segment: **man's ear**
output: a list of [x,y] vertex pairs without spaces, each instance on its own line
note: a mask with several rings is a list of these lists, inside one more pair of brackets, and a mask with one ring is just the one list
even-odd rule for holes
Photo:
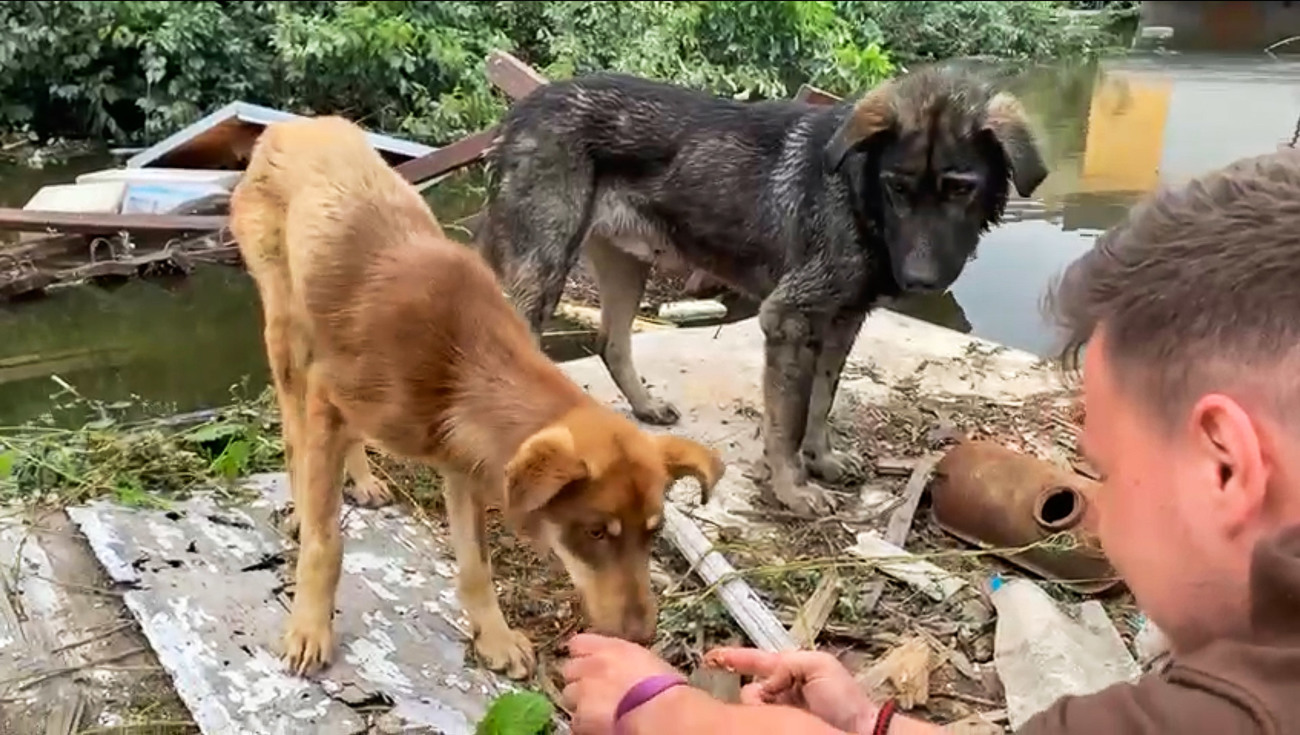
[[671,435],[660,434],[654,436],[665,467],[674,480],[690,475],[696,478],[701,485],[701,504],[709,502],[710,492],[722,476],[725,470],[724,462],[716,452],[694,441]]
[[572,433],[563,426],[553,426],[541,430],[524,441],[505,468],[505,508],[507,516],[517,522],[523,522],[550,502],[569,484],[589,477],[589,469],[576,452]]
[[1212,501],[1214,514],[1225,526],[1230,533],[1237,533],[1263,511],[1269,483],[1268,464],[1263,456],[1263,444],[1257,432],[1257,425],[1236,401],[1225,395],[1211,394],[1202,397],[1191,410],[1191,431],[1194,445],[1203,459],[1196,460],[1203,463],[1217,489]]

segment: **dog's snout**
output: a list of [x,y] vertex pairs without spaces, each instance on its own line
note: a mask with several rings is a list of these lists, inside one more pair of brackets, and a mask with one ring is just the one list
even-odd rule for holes
[[905,258],[898,273],[899,285],[905,292],[914,293],[927,293],[941,290],[944,286],[942,274],[935,259],[927,254],[912,253]]
[[629,611],[623,623],[623,637],[634,643],[645,645],[652,643],[655,637],[655,621],[649,618],[641,611]]

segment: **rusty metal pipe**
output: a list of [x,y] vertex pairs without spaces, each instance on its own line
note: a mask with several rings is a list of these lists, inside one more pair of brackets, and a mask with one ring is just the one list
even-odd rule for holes
[[1099,485],[1090,479],[988,441],[967,441],[956,446],[936,465],[936,477],[930,488],[933,519],[946,532],[980,548],[1015,549],[1032,545],[1064,531],[1073,534],[1077,546],[1069,551],[1039,546],[1019,553],[1001,552],[998,556],[1032,573],[1057,581],[1081,594],[1099,594],[1120,584],[1095,535],[1095,514],[1091,500]]

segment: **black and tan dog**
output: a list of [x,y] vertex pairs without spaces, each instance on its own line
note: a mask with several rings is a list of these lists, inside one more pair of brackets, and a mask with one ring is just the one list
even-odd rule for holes
[[584,250],[598,280],[602,309],[600,354],[638,419],[668,425],[680,418],[675,406],[649,395],[631,361],[630,330],[652,262],[663,259],[696,267],[762,303],[759,319],[766,339],[764,453],[773,493],[785,506],[802,511],[825,511],[830,499],[811,479],[833,482],[856,476],[861,468],[857,459],[831,448],[827,420],[844,362],[867,312],[885,297],[944,290],[956,280],[984,232],[1001,219],[1011,181],[1022,195],[1030,195],[1048,174],[1017,98],[955,68],[926,68],[881,85],[857,101],[827,107],[789,101],[736,102],[674,85],[609,73],[547,84],[515,104],[504,119],[490,155],[489,205],[478,232],[480,245],[535,333],[556,307],[569,271]]

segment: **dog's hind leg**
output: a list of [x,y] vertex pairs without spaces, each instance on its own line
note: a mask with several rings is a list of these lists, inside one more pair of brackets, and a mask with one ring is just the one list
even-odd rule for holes
[[345,468],[352,484],[345,486],[345,495],[360,507],[375,508],[387,505],[393,502],[393,496],[386,484],[374,476],[364,441],[357,441],[347,451],[345,459]]
[[576,263],[590,223],[596,189],[593,168],[589,161],[553,142],[539,142],[539,149],[528,152],[501,180],[498,190],[492,198],[483,231],[489,262],[502,273],[503,286],[515,307],[528,323],[535,339],[539,340],[544,324],[554,313],[562,296],[568,275]]
[[489,670],[501,672],[514,679],[524,679],[531,675],[535,662],[535,654],[531,642],[523,633],[510,628],[504,617],[493,585],[491,561],[487,542],[481,480],[453,470],[440,470],[444,480],[444,492],[454,553],[458,567],[457,584],[460,601],[471,623],[475,649]]
[[330,662],[333,652],[332,614],[341,570],[342,548],[340,517],[344,456],[354,439],[349,436],[341,413],[330,402],[320,375],[312,368],[306,376],[305,404],[299,444],[302,483],[298,492],[296,513],[300,522],[299,545],[294,595],[288,628],[284,637],[284,655],[289,668],[299,675],[305,675]]
[[863,465],[857,456],[831,448],[828,422],[845,362],[865,318],[865,312],[855,310],[842,312],[829,323],[817,360],[808,411],[806,429],[802,444],[802,456],[811,475],[822,480],[832,483],[848,482],[862,475]]
[[291,507],[283,522],[283,530],[292,538],[297,537],[299,530],[299,496],[303,479],[299,463],[301,459],[301,426],[303,422],[304,381],[294,355],[294,329],[285,307],[277,304],[274,299],[287,298],[287,288],[284,296],[278,296],[269,290],[264,295],[265,326],[264,337],[272,380],[279,410],[284,457],[290,488]]
[[598,339],[598,351],[612,378],[631,405],[633,413],[639,420],[656,425],[672,425],[680,419],[680,413],[671,403],[652,397],[637,372],[632,359],[631,330],[650,270],[650,265],[620,249],[608,238],[597,236],[588,241],[586,251],[592,264],[600,295],[601,321]]

